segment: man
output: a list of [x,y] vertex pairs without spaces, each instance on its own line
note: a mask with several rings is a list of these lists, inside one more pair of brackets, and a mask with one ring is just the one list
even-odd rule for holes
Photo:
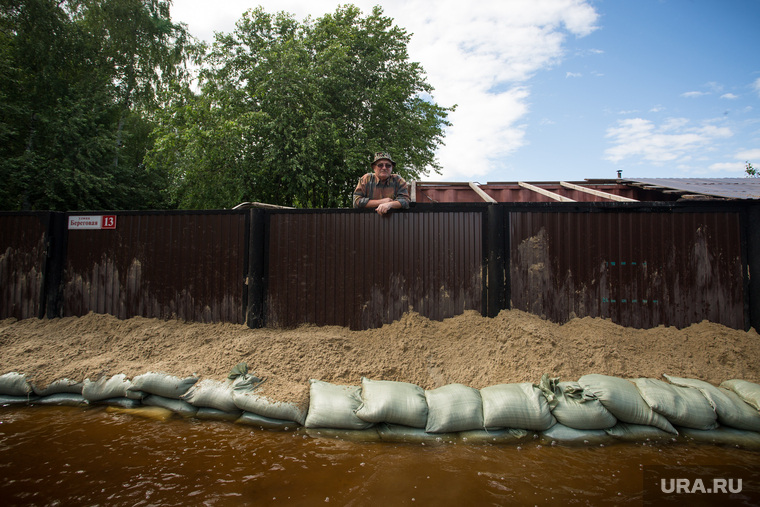
[[375,208],[378,214],[385,215],[392,209],[409,209],[410,198],[406,182],[397,174],[391,174],[396,164],[388,153],[382,152],[376,152],[371,164],[373,172],[365,174],[359,181],[353,193],[353,208]]

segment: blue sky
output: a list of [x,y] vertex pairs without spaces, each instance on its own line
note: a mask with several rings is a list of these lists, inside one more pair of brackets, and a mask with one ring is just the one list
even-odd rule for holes
[[[409,48],[410,59],[421,63],[434,90],[433,99],[442,106],[457,105],[445,143],[436,155],[444,170],[421,178],[426,181],[547,181],[615,178],[619,169],[624,177],[743,177],[746,160],[760,168],[760,52],[757,48],[760,0],[487,0],[475,3],[458,0],[392,0],[384,2],[354,1],[366,14],[375,4],[413,35]],[[222,1],[210,5],[206,0],[174,0],[172,19],[186,23],[194,36],[211,41],[215,32],[230,32],[243,12],[261,4],[268,12],[288,11],[301,20],[334,11],[340,2],[313,0]]]

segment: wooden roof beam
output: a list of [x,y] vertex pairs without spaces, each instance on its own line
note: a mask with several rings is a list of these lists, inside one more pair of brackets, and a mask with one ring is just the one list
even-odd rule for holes
[[598,190],[587,188],[582,186],[567,182],[561,181],[560,185],[564,187],[593,195],[604,198],[616,201],[625,202],[639,202],[638,200]]
[[477,193],[484,201],[491,203],[497,203],[497,201],[483,190],[480,187],[477,183],[471,181],[468,183],[471,189]]
[[561,202],[577,202],[574,200],[566,197],[556,193],[547,190],[524,182],[518,182],[519,186],[535,192]]

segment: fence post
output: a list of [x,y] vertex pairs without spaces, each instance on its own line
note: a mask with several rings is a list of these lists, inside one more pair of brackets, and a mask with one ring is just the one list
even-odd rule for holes
[[46,244],[47,256],[45,264],[43,295],[41,303],[40,318],[45,317],[49,319],[62,317],[62,274],[66,260],[68,232],[67,227],[67,217],[65,213],[51,211],[48,215],[46,237]]
[[266,212],[261,209],[251,208],[250,213],[248,251],[248,271],[246,278],[248,295],[247,300],[247,307],[245,311],[245,320],[247,325],[252,328],[260,328],[265,326],[265,288],[266,283],[265,262],[265,256],[266,236],[265,232],[266,218]]
[[507,244],[508,240],[506,233],[506,212],[504,206],[490,204],[487,211],[488,229],[488,252],[487,275],[487,317],[495,317],[503,309],[508,309],[508,302],[509,286],[507,276],[509,272],[509,261]]
[[754,204],[747,207],[746,233],[747,249],[747,272],[744,273],[746,293],[745,296],[745,307],[748,307],[748,321],[745,326],[746,330],[753,327],[760,333],[760,228],[756,225],[760,223],[760,205]]

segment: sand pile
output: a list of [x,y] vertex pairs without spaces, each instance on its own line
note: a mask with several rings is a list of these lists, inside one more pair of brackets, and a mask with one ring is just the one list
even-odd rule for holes
[[360,385],[362,375],[372,379],[405,381],[430,389],[454,382],[478,388],[501,383],[538,382],[543,373],[566,380],[576,380],[584,374],[597,373],[629,378],[644,377],[661,378],[662,373],[700,379],[716,384],[734,378],[760,383],[760,337],[755,330],[739,331],[705,321],[682,330],[662,327],[646,330],[625,328],[603,319],[582,318],[558,325],[514,309],[489,319],[473,311],[438,323],[411,312],[396,322],[375,330],[355,331],[340,327],[303,326],[295,329],[251,329],[243,325],[190,323],[141,318],[119,320],[109,315],[91,314],[80,318],[0,320],[0,374],[14,371],[27,374],[39,387],[59,378],[81,379],[125,373],[129,378],[152,370],[180,376],[196,374],[204,378],[225,379],[230,369],[243,360],[256,375],[267,378],[261,393],[282,401],[302,401],[308,397],[309,378],[342,384]]

